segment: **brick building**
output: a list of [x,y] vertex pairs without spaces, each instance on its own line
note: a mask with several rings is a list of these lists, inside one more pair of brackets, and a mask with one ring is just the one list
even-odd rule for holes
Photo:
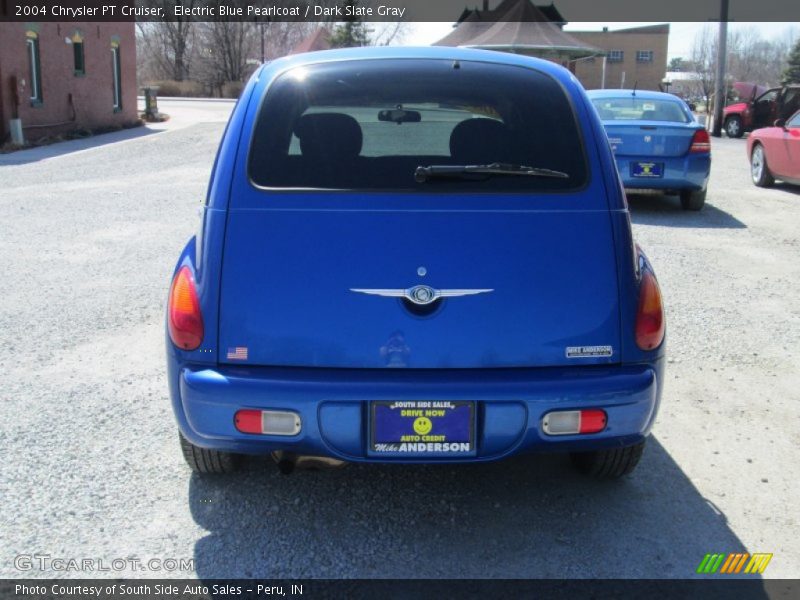
[[135,26],[133,22],[93,23],[85,22],[47,23],[0,23],[0,144],[11,139],[10,119],[20,118],[25,138],[29,140],[82,128],[95,129],[133,124],[137,118],[136,58],[135,51]]
[[610,31],[606,28],[602,31],[569,31],[572,36],[585,43],[601,49],[605,54],[605,60],[600,56],[577,61],[573,71],[586,89],[613,88],[633,88],[635,84],[638,89],[658,90],[667,70],[668,41],[670,29],[668,24],[662,24]]

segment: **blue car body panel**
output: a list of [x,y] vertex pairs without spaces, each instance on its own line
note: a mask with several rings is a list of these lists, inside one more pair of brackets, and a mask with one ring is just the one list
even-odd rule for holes
[[[635,98],[645,100],[649,99],[673,102],[678,105],[689,121],[685,123],[650,120],[602,120],[613,152],[618,170],[624,186],[633,189],[674,190],[705,190],[709,180],[711,159],[710,152],[690,153],[689,149],[695,132],[705,128],[695,121],[691,112],[682,100],[670,94],[647,91],[635,91]],[[606,98],[617,98],[634,94],[629,90],[591,90],[586,93],[591,101]],[[649,176],[635,176],[636,171],[641,172],[640,165],[654,165],[659,173]]]
[[[630,445],[641,441],[651,429],[661,397],[665,344],[646,352],[636,346],[634,328],[642,270],[651,268],[645,257],[635,250],[621,181],[602,124],[578,81],[566,70],[548,61],[486,51],[430,47],[339,50],[288,57],[263,66],[250,80],[235,108],[222,139],[198,233],[184,248],[174,272],[187,265],[193,272],[205,328],[203,342],[197,350],[181,350],[166,337],[168,378],[174,413],[184,437],[197,446],[259,455],[276,449],[356,461],[438,462],[494,460],[522,452],[587,450]],[[246,160],[255,121],[269,86],[280,74],[297,67],[332,61],[378,60],[387,58],[480,61],[537,70],[557,80],[571,103],[590,169],[586,186],[570,193],[433,195],[373,192],[266,190],[253,185],[248,176]],[[368,450],[369,403],[381,400],[463,400],[476,402],[474,452],[456,457],[373,454]],[[417,268],[426,266],[425,283],[437,288],[493,288],[493,293],[445,302],[433,316],[409,315],[398,300],[355,294],[349,288],[403,287],[418,282]],[[289,410],[301,415],[303,430],[293,437],[245,434],[235,429],[233,413],[242,408]],[[608,415],[608,427],[594,435],[545,435],[540,421],[548,411],[601,407]],[[564,354],[569,346],[611,345],[613,354],[573,359]],[[236,346],[249,348],[246,358],[227,356]]]

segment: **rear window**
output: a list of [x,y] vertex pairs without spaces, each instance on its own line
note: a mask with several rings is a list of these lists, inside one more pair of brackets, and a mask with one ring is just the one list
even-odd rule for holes
[[678,101],[640,98],[629,96],[616,98],[593,98],[592,102],[602,120],[643,120],[685,123],[692,122],[682,105]]
[[[383,59],[326,63],[296,68],[281,75],[269,87],[257,117],[249,155],[249,175],[255,185],[274,188],[302,188],[488,192],[563,191],[584,186],[588,177],[583,145],[570,101],[562,87],[551,76],[526,68],[477,62],[442,60],[387,60]],[[505,173],[461,171],[460,166],[492,166]],[[423,182],[416,176],[419,167],[435,167]]]

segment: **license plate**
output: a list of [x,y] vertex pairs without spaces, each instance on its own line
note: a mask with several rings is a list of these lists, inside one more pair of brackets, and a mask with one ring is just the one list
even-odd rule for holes
[[654,178],[663,177],[663,163],[653,162],[635,162],[631,164],[631,174],[634,177],[649,178]]
[[457,455],[473,453],[474,447],[474,436],[475,408],[473,402],[461,401],[388,401],[371,403],[371,431],[370,448],[373,453],[388,453],[410,455],[428,454],[445,455]]

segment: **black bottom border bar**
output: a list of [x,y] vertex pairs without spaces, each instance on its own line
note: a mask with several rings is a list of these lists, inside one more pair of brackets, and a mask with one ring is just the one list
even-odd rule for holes
[[800,580],[779,579],[775,580],[715,578],[678,580],[672,579],[588,579],[568,580],[546,579],[535,580],[483,579],[265,579],[0,579],[0,600],[86,600],[91,598],[107,600],[206,600],[265,600],[275,598],[307,599],[326,598],[378,598],[382,600],[426,598],[488,599],[495,598],[605,598],[760,599],[787,599],[800,597]]

